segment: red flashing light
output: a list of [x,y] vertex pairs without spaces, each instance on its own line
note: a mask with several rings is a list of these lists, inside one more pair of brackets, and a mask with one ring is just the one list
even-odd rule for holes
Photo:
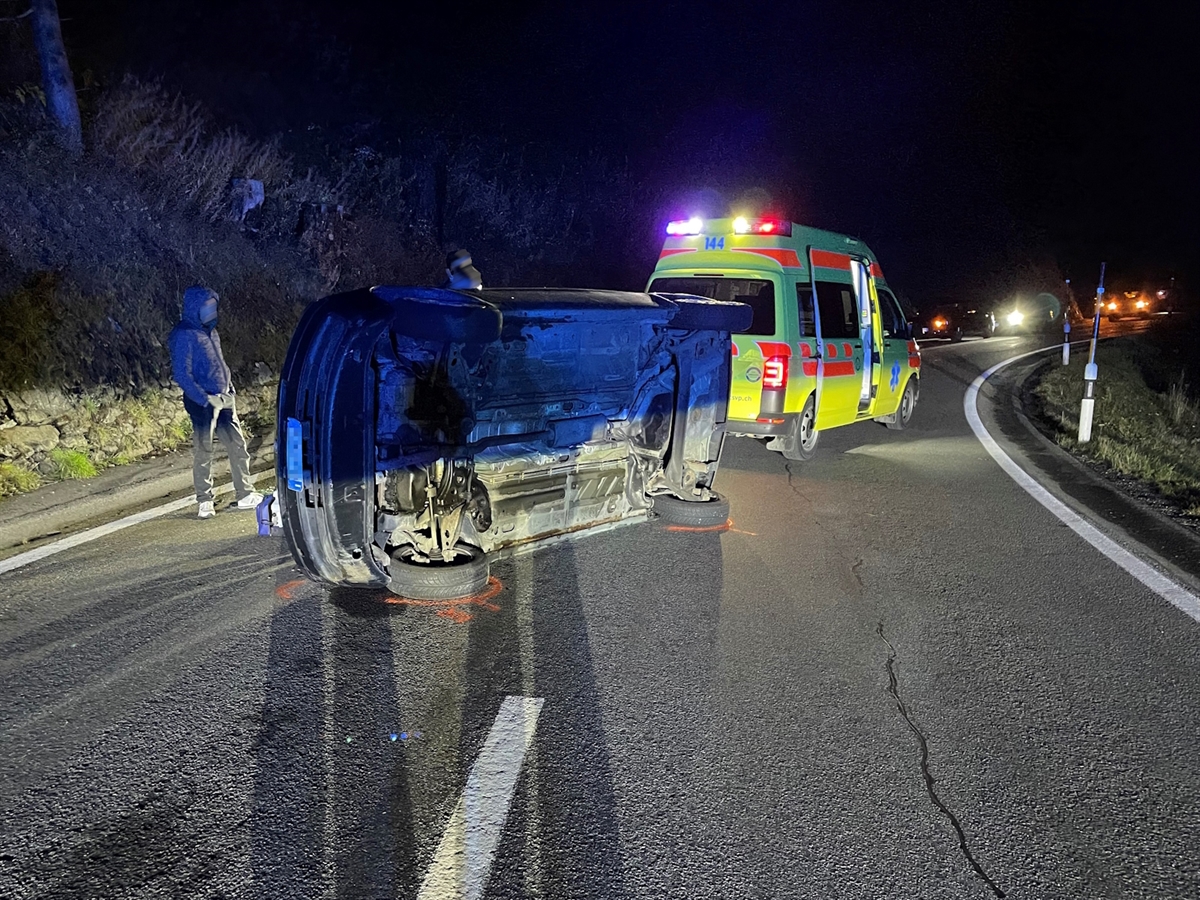
[[791,236],[792,232],[791,223],[773,219],[763,219],[756,222],[752,225],[753,233],[782,236]]
[[779,356],[769,358],[764,362],[762,384],[764,390],[785,390],[788,378],[788,357]]

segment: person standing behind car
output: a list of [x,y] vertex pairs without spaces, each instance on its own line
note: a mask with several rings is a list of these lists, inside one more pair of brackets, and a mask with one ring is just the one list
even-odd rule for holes
[[464,249],[460,249],[449,254],[446,259],[446,280],[443,284],[442,288],[465,289],[480,289],[482,285],[481,273],[473,266],[470,252]]
[[203,519],[215,516],[212,470],[214,436],[220,440],[229,457],[233,483],[237,496],[237,509],[254,509],[264,499],[253,488],[249,473],[249,456],[244,435],[236,413],[231,372],[224,359],[216,327],[218,294],[203,285],[194,285],[184,292],[182,317],[168,337],[174,381],[183,389],[183,403],[193,425],[193,480],[199,508],[198,517]]

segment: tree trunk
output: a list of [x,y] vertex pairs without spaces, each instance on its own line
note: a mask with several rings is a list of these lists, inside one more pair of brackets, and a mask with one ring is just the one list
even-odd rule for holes
[[31,0],[31,22],[34,41],[42,72],[47,108],[58,128],[63,144],[74,153],[82,151],[82,136],[81,123],[74,83],[62,39],[60,20],[56,0]]

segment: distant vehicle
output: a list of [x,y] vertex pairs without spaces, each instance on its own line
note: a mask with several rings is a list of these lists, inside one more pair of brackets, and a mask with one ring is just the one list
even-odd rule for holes
[[1146,292],[1138,290],[1119,291],[1106,294],[1103,300],[1103,312],[1110,321],[1116,321],[1124,317],[1148,318],[1156,313],[1157,309],[1156,297]]
[[730,332],[748,327],[752,311],[744,305],[686,297],[565,289],[518,290],[375,287],[325,298],[309,307],[294,333],[282,371],[278,412],[278,497],[284,534],[296,561],[310,577],[332,586],[376,585],[410,598],[439,600],[474,594],[486,588],[491,551],[655,514],[673,524],[701,527],[724,525],[729,504],[712,488],[723,440],[730,379]]
[[754,318],[733,337],[733,374],[727,428],[730,434],[768,439],[768,446],[790,460],[808,460],[814,455],[821,430],[872,419],[896,430],[908,426],[919,395],[920,355],[911,329],[871,250],[857,239],[776,218],[699,219],[670,222],[659,260],[647,290],[686,293],[750,304]]
[[920,337],[948,337],[955,342],[960,341],[967,336],[990,337],[997,331],[997,321],[993,312],[979,306],[961,303],[935,305],[928,313],[921,316],[920,323]]
[[1040,293],[1032,297],[1025,297],[1003,303],[995,310],[996,328],[997,333],[1014,334],[1061,333],[1066,309],[1058,298],[1048,293]]

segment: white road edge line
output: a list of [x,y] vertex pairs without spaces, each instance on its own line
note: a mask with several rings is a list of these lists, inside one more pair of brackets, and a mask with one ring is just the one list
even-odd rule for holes
[[488,881],[493,860],[507,817],[524,757],[531,744],[544,699],[509,695],[505,697],[480,754],[472,767],[463,793],[455,807],[418,892],[417,900],[475,900],[482,897]]
[[[124,529],[188,507],[197,503],[195,494],[187,497],[94,527],[35,549],[21,553],[0,561],[0,574],[15,570],[58,553],[95,540]],[[264,475],[275,472],[273,468],[251,474],[251,483],[256,482]],[[214,495],[220,495],[233,491],[232,483],[214,489]]]
[[1087,542],[1151,590],[1196,621],[1200,623],[1200,598],[1111,539],[1053,495],[1005,454],[983,425],[977,409],[978,394],[987,379],[1002,368],[1027,357],[1061,349],[1061,343],[1050,347],[1024,353],[996,364],[979,375],[967,389],[964,399],[964,411],[972,431],[990,455],[1011,478],[1036,500]]

